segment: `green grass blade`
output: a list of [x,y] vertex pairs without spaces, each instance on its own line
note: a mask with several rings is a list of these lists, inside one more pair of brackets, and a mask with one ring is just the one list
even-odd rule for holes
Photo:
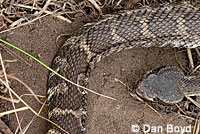
[[117,99],[107,96],[103,95],[92,90],[77,84],[69,80],[58,73],[51,68],[47,65],[35,57],[28,53],[22,49],[4,40],[0,38],[0,42],[4,42],[3,43],[12,47],[27,55],[35,60],[46,68],[60,77],[66,81],[78,87],[82,88],[86,90],[88,90],[88,91],[93,93],[104,97],[107,98],[114,100],[115,100]]

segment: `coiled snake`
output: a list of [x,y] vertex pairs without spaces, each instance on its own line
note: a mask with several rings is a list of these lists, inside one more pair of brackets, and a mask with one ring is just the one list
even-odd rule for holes
[[[112,15],[90,26],[84,33],[79,36],[74,36],[68,39],[58,52],[52,64],[52,68],[59,73],[73,82],[85,87],[87,87],[87,83],[91,69],[94,67],[95,63],[99,62],[103,57],[107,56],[111,53],[124,49],[138,47],[150,47],[154,46],[159,47],[196,47],[200,46],[200,9],[190,5],[170,5],[154,8],[147,8],[130,11],[116,15]],[[56,123],[70,134],[80,134],[85,133],[85,118],[87,113],[86,109],[87,101],[87,92],[82,89],[67,82],[53,73],[50,73],[48,84],[48,115],[49,119]],[[180,79],[185,80],[180,72],[174,68],[173,69],[157,73],[160,75],[164,74],[164,78],[167,75],[167,79],[176,77],[178,84],[172,81],[172,85],[179,87]],[[139,89],[148,99],[151,98],[159,97],[146,89],[146,87],[150,85],[153,80],[149,82],[142,82]],[[167,102],[168,101],[174,103],[179,102],[183,94],[177,91],[178,93],[174,93],[176,97],[172,98],[161,97],[160,98]],[[52,124],[50,124],[48,134],[64,134],[64,132]],[[149,81],[147,77],[144,81]],[[189,83],[190,78],[186,80]]]

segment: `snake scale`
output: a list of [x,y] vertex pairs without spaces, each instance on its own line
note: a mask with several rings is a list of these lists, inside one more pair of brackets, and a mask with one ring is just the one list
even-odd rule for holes
[[[123,49],[138,47],[150,47],[154,46],[159,47],[192,47],[192,48],[200,46],[200,8],[186,4],[180,4],[178,5],[167,5],[156,7],[157,8],[148,7],[141,9],[126,11],[123,13],[108,16],[102,20],[92,25],[79,36],[73,36],[67,40],[63,46],[59,50],[53,62],[52,67],[55,71],[67,78],[73,82],[85,87],[88,87],[88,80],[90,72],[94,67],[95,63],[99,62],[102,58],[107,56],[113,52],[117,52]],[[48,81],[48,118],[52,121],[60,126],[70,134],[80,134],[85,133],[85,120],[87,113],[86,107],[87,105],[87,91],[69,83],[53,73],[50,73]],[[47,134],[66,134],[61,129],[52,124],[48,124],[49,128]]]

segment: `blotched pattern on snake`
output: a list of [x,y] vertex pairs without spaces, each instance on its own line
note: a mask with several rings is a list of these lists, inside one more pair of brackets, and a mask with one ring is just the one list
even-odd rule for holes
[[[102,58],[107,56],[113,52],[117,52],[123,49],[138,47],[150,47],[154,46],[159,47],[196,47],[200,46],[200,9],[190,5],[168,5],[155,8],[147,8],[129,11],[115,15],[111,15],[100,21],[91,25],[86,31],[79,36],[74,36],[68,39],[58,52],[53,62],[52,67],[57,72],[73,82],[85,87],[88,87],[88,80],[91,69],[94,67],[95,63],[99,62]],[[49,119],[57,124],[71,134],[80,134],[85,133],[85,120],[87,112],[86,108],[87,102],[87,92],[82,89],[67,82],[53,73],[50,73],[48,84],[48,115]],[[64,134],[64,132],[52,124],[50,124],[48,134]]]

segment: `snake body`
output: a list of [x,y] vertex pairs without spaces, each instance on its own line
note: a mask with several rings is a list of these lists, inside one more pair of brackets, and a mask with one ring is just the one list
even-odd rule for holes
[[[55,71],[62,75],[71,81],[85,87],[88,87],[88,80],[90,72],[94,67],[95,63],[99,62],[102,58],[107,56],[113,52],[117,52],[123,49],[138,47],[150,47],[154,46],[159,47],[196,47],[200,46],[200,9],[196,7],[188,5],[169,5],[165,6],[161,6],[156,8],[149,8],[151,7],[136,10],[128,11],[118,14],[108,16],[102,20],[92,25],[79,36],[73,36],[67,40],[63,46],[59,50],[53,62],[52,67]],[[69,83],[53,73],[50,73],[48,81],[48,118],[66,131],[66,133],[59,128],[52,124],[49,124],[48,134],[63,134],[67,133],[72,134],[80,134],[85,133],[85,120],[87,113],[86,107],[87,103],[87,92],[83,89]]]

